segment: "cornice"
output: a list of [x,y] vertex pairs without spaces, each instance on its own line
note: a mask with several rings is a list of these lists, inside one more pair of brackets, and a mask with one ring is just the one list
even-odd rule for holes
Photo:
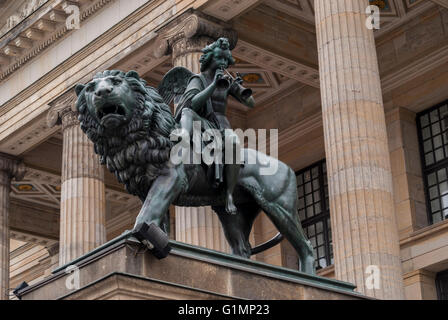
[[[61,75],[66,70],[73,67],[96,51],[102,46],[111,41],[116,36],[130,27],[137,20],[147,14],[148,10],[152,10],[156,3],[157,4],[163,2],[163,0],[158,0],[160,1],[151,2],[143,7],[140,11],[133,15],[126,18],[103,34],[98,38],[90,43],[90,44],[73,55],[67,60],[53,69],[40,79],[28,87],[4,104],[0,109],[0,116],[8,112],[18,104],[26,99],[36,92],[38,91],[51,82],[51,80]],[[99,70],[101,68],[106,68],[118,61],[110,61],[107,67],[103,65],[95,70]],[[151,39],[155,36],[152,34],[147,35]],[[83,80],[87,80],[88,75],[83,77]],[[122,59],[124,55],[119,58]],[[129,52],[125,52],[126,55]]]
[[[117,37],[137,24],[147,26],[153,23],[154,19],[169,18],[174,14],[174,8],[163,0],[158,0],[149,2],[105,32],[99,37],[73,55],[68,59],[50,71],[41,78],[22,91],[4,104],[0,109],[0,117],[4,117],[15,107],[24,103],[31,104],[39,103],[41,111],[33,120],[25,124],[17,130],[5,137],[0,145],[1,151],[15,155],[19,155],[50,136],[60,130],[60,126],[55,125],[52,129],[47,126],[47,112],[52,107],[48,106],[57,95],[50,93],[50,90],[57,91],[60,86],[47,89],[54,79],[58,79],[65,73],[77,67],[81,61],[84,61],[110,43]],[[72,86],[77,83],[89,81],[92,75],[101,70],[109,68],[118,68],[117,64],[122,62],[125,57],[129,55],[130,50],[137,50],[152,41],[156,35],[152,28],[148,32],[143,34],[137,39],[127,32],[126,37],[121,41],[132,42],[127,47],[119,51],[110,59],[98,62],[91,62],[97,65],[95,68],[89,68],[88,72],[82,71],[71,76],[77,79],[73,80],[67,79],[64,84],[65,88]],[[160,11],[157,16],[150,19],[146,19],[153,10]],[[28,101],[37,94],[38,93],[39,102]],[[167,58],[155,60],[153,62],[162,61]],[[45,98],[50,95],[52,98]],[[40,91],[47,90],[43,93]]]
[[81,6],[80,21],[83,22],[106,5],[115,0],[96,0],[92,3],[85,0],[66,1],[64,0],[55,0],[49,1],[36,10],[33,14],[22,21],[14,28],[6,33],[0,40],[0,65],[5,65],[0,72],[0,83],[26,63],[57,41],[70,31],[64,23],[64,18],[69,16],[62,10],[71,3]]
[[39,9],[42,5],[46,4],[49,0],[27,0],[20,6],[16,12],[6,19],[6,23],[3,26],[0,31],[0,39],[11,30],[18,25],[30,15]]

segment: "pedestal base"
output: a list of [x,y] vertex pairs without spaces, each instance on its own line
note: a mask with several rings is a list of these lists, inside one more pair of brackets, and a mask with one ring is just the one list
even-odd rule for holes
[[[354,286],[348,283],[305,274],[300,272],[226,254],[173,241],[170,243],[172,250],[167,258],[159,260],[146,250],[144,246],[128,234],[124,234],[74,261],[54,271],[53,275],[39,283],[21,290],[19,294],[23,300],[54,299],[193,299],[293,299],[297,300],[318,299],[365,299],[366,297],[354,291]],[[76,276],[65,271],[68,266],[75,266],[80,273]],[[79,289],[71,289],[73,281],[79,277]]]

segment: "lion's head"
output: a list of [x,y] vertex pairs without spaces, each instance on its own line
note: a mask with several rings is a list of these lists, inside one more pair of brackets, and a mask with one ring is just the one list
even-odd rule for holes
[[79,84],[75,89],[78,97],[77,106],[81,128],[94,144],[95,151],[100,157],[102,163],[107,165],[108,169],[115,174],[119,181],[124,184],[129,192],[144,198],[153,180],[160,174],[169,159],[172,143],[168,137],[176,125],[168,105],[166,105],[156,89],[146,86],[146,82],[134,71],[126,73],[116,70],[100,72],[87,85]]

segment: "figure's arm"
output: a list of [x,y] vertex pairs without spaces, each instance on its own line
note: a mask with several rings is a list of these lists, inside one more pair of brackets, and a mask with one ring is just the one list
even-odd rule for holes
[[195,95],[192,99],[191,103],[191,107],[194,111],[198,111],[206,104],[207,100],[211,97],[217,86],[217,82],[224,76],[223,70],[219,69],[217,69],[215,74],[214,81],[206,88],[202,91]]
[[215,90],[216,86],[215,82],[212,82],[207,88],[202,91],[199,92],[192,98],[191,103],[191,107],[195,112],[199,112],[200,109],[204,106]]

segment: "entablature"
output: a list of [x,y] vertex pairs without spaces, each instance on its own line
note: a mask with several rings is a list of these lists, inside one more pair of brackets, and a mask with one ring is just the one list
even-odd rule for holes
[[18,12],[7,19],[7,22],[0,33],[0,82],[4,80],[23,65],[73,29],[78,28],[79,23],[86,20],[112,0],[96,0],[92,1],[88,0],[27,0]]

